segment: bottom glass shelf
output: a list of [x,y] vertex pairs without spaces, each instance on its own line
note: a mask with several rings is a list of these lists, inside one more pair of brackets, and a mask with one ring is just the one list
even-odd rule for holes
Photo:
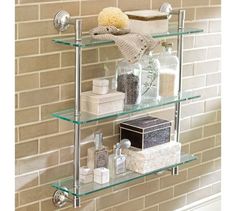
[[197,159],[197,157],[193,155],[187,154],[182,154],[181,157],[180,162],[174,164],[163,168],[157,169],[155,171],[149,172],[145,174],[140,174],[135,172],[129,171],[124,175],[120,176],[119,177],[110,179],[109,183],[101,184],[94,183],[82,184],[81,185],[78,193],[75,193],[73,186],[73,179],[71,178],[59,181],[56,183],[52,184],[53,187],[57,189],[61,190],[78,197],[84,196],[92,193],[124,183],[128,183],[128,182],[151,174],[160,172],[187,163]]

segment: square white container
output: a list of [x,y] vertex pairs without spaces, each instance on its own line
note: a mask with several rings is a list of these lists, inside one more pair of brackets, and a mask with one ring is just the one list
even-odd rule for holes
[[153,171],[157,169],[163,168],[174,164],[180,162],[181,150],[181,144],[173,141],[170,141],[170,142],[143,150],[142,151],[133,149],[124,149],[123,152],[127,156],[126,163],[126,168],[133,171],[143,174]]
[[93,169],[89,168],[85,166],[83,167],[81,167],[80,170],[80,181],[83,183],[88,183],[93,182]]
[[109,92],[108,94],[102,95],[97,95],[93,93],[90,91],[86,92],[81,93],[81,107],[82,111],[83,111],[97,115],[102,115],[110,113],[122,111],[124,107],[124,102],[125,94],[121,92],[113,91]]
[[100,168],[98,168],[94,169],[94,182],[101,184],[108,183],[109,181],[110,175],[109,177],[110,173],[109,175],[109,169],[102,167]]
[[128,15],[129,19],[129,27],[131,31],[131,32],[136,33],[150,34],[163,33],[168,31],[168,15],[157,10],[138,10],[134,11],[130,11],[124,12]]
[[94,79],[93,82],[93,88],[92,92],[95,94],[103,95],[108,93],[109,91],[109,80],[105,79]]

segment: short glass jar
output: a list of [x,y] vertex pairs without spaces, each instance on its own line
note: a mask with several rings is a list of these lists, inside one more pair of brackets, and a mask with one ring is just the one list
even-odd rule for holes
[[142,88],[141,75],[142,68],[140,63],[137,63],[139,62],[133,64],[126,61],[127,60],[123,60],[118,63],[116,71],[116,87],[117,91],[119,91],[125,93],[125,105],[136,105],[140,103],[141,101]]

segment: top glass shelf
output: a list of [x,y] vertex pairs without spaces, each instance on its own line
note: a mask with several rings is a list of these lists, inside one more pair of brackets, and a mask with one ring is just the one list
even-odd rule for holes
[[[88,35],[84,35],[86,36],[82,36],[82,38],[80,41],[76,41],[75,39],[71,37],[67,38],[53,39],[54,42],[60,44],[77,47],[85,48],[99,46],[104,45],[111,44],[115,43],[113,41],[105,40],[96,40],[92,38]],[[203,32],[203,30],[202,29],[192,28],[177,29],[176,27],[171,27],[168,32],[157,34],[153,34],[152,37],[155,38],[161,38],[168,37],[172,36],[185,35]]]

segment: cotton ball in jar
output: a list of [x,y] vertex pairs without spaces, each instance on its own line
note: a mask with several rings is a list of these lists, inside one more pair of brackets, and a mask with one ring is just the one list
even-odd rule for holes
[[128,27],[129,20],[128,16],[119,9],[120,8],[114,7],[109,7],[105,8],[99,13],[98,18],[98,25],[101,26],[115,26],[115,27],[120,29],[124,29]]

